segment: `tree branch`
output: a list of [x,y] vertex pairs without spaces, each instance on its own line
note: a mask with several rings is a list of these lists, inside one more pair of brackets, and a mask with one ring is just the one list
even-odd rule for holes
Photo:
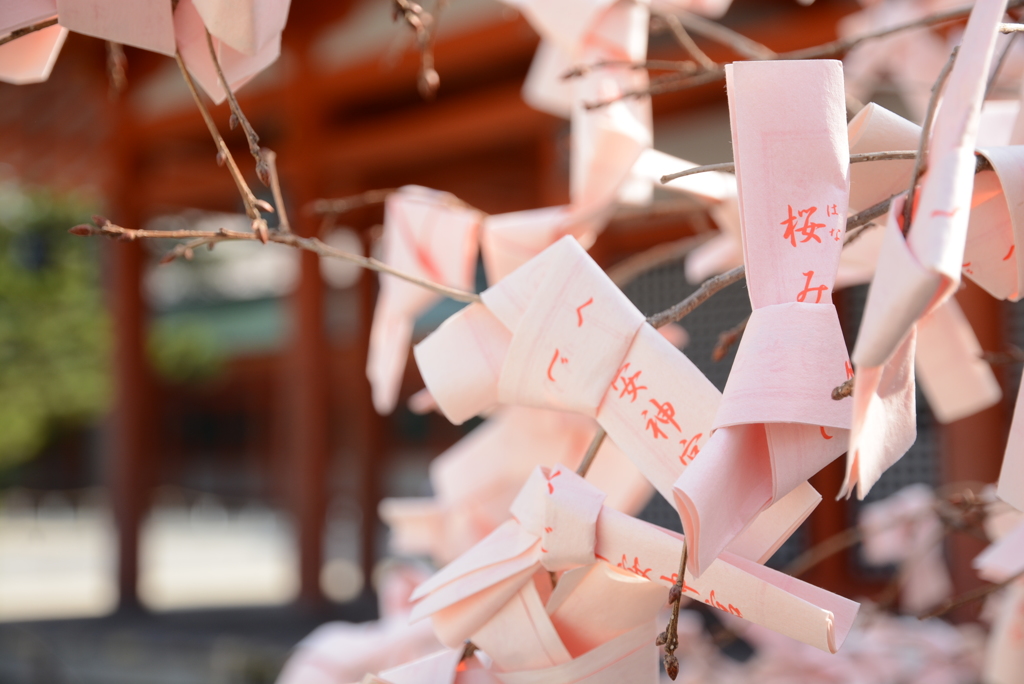
[[[286,245],[315,253],[321,256],[339,258],[368,269],[392,275],[457,301],[473,303],[482,301],[477,294],[460,290],[406,273],[370,257],[364,257],[331,247],[317,238],[307,238],[288,233],[273,231],[267,237],[266,241]],[[256,234],[222,229],[218,231],[181,230],[176,231],[142,230],[127,229],[104,220],[97,225],[79,225],[69,230],[72,234],[83,236],[100,236],[129,241],[140,239],[192,239],[191,246],[226,241],[260,240]]]
[[58,23],[58,17],[50,19],[13,31],[10,34],[0,37],[0,46],[6,44],[24,36],[53,26]]

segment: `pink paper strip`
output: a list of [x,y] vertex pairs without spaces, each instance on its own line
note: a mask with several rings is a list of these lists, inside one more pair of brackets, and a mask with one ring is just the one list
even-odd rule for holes
[[[854,428],[849,451],[844,492],[850,494],[855,484],[860,498],[864,496],[883,471],[905,453],[909,432],[894,440],[876,438],[883,430],[869,421],[866,412],[873,399],[864,396],[880,389],[880,368],[887,363],[901,365],[912,348],[899,359],[894,358],[899,349],[906,350],[906,341],[918,319],[947,299],[958,286],[963,260],[974,179],[974,150],[980,109],[999,24],[1006,5],[1002,0],[980,0],[972,10],[955,65],[949,76],[928,148],[928,171],[923,180],[912,225],[904,244],[899,215],[903,203],[894,200],[876,276],[870,289],[864,317],[853,355],[858,377],[854,389]],[[876,434],[866,440],[861,435]]]
[[60,25],[75,32],[171,56],[175,54],[175,37],[171,3],[164,0],[133,0],[127,3],[116,0],[56,0]]
[[[849,364],[844,341],[831,297],[845,230],[848,189],[847,133],[842,98],[842,71],[839,62],[741,62],[726,67],[748,284],[753,311],[737,354],[703,459],[682,474],[673,489],[690,547],[687,566],[698,577],[757,515],[845,451],[850,408],[831,399],[831,390],[848,377]],[[787,92],[801,92],[799,98],[777,96]]]

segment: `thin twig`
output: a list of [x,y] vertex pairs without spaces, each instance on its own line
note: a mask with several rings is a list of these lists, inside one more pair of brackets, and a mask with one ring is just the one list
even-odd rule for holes
[[999,75],[1010,52],[1014,42],[1019,33],[1013,33],[1007,41],[994,66],[988,82],[986,88],[984,99],[988,99],[994,88]]
[[1012,34],[1017,33],[1024,32],[1024,24],[1014,23],[1001,23],[999,26],[999,32],[1005,34]]
[[112,99],[116,98],[124,91],[127,86],[127,61],[122,44],[114,41],[106,41],[107,59],[107,69],[110,85],[110,94]]
[[[309,238],[273,231],[267,237],[268,241],[310,251],[322,256],[340,258],[368,269],[392,275],[457,301],[473,303],[482,301],[478,295],[431,281],[403,272],[375,259],[354,254],[329,246],[317,238]],[[69,230],[72,234],[83,236],[101,236],[130,241],[138,239],[185,239],[207,241],[239,241],[260,239],[256,234],[222,229],[215,231],[181,230],[174,231],[128,229],[106,221],[99,225],[80,225]]]
[[999,583],[985,585],[964,593],[959,596],[948,599],[931,611],[923,615],[918,618],[922,620],[941,616],[956,608],[978,600],[1005,587],[1024,576],[1024,570]]
[[857,525],[846,529],[827,538],[801,553],[788,565],[784,568],[783,572],[794,577],[799,577],[807,571],[832,555],[852,546],[862,540],[863,534]]
[[576,66],[562,75],[560,79],[565,80],[581,77],[596,69],[625,69],[636,70],[645,69],[651,71],[671,71],[686,74],[692,74],[698,70],[698,66],[693,61],[647,60],[634,62],[625,60],[602,60],[591,64],[584,64]]
[[29,34],[54,26],[58,23],[58,17],[50,19],[25,27],[16,30],[4,36],[0,37],[0,46],[8,43]]
[[714,362],[719,362],[723,360],[732,346],[740,339],[748,323],[750,317],[748,314],[741,322],[729,329],[719,333],[718,340],[712,352],[711,357]]
[[397,188],[386,188],[366,191],[353,196],[337,199],[319,199],[309,203],[306,207],[307,212],[319,215],[335,215],[345,213],[361,207],[384,202],[390,194],[397,192]]
[[638,277],[656,268],[681,260],[694,249],[708,240],[714,234],[713,230],[705,233],[666,243],[661,243],[639,253],[633,255],[617,263],[607,270],[608,277],[621,289],[633,281]]
[[268,204],[257,199],[247,184],[217,127],[203,101],[179,53],[175,52],[175,56],[178,66],[218,150],[218,161],[226,164],[242,199],[246,214],[252,222],[253,231],[262,243],[266,244],[268,231],[266,223],[260,213],[260,208],[271,213],[274,209]]
[[585,477],[595,458],[598,451],[606,436],[606,432],[603,428],[599,427],[592,440],[581,462],[575,473],[581,477]]
[[263,148],[262,153],[262,157],[266,161],[270,185],[278,217],[278,225],[277,230],[283,233],[290,233],[291,229],[290,222],[288,218],[281,188],[279,175],[276,164],[276,152],[267,148]]
[[903,233],[906,234],[910,229],[917,183],[926,166],[927,146],[940,94],[955,62],[959,47],[959,45],[952,50],[946,63],[943,67],[932,87],[931,94],[926,113],[922,126],[919,147],[906,200],[903,209]]
[[206,39],[210,55],[216,70],[220,83],[226,94],[232,114],[230,127],[240,124],[246,136],[250,152],[256,162],[256,172],[258,177],[265,186],[270,186],[269,171],[267,167],[267,162],[263,159],[259,142],[259,137],[244,114],[224,74],[209,31],[205,30]]
[[696,33],[733,49],[737,54],[750,59],[759,60],[767,60],[776,59],[780,56],[766,46],[743,35],[723,25],[687,11],[677,11],[673,13],[685,27]]
[[686,53],[691,56],[696,63],[701,67],[705,69],[713,68],[718,65],[712,60],[699,47],[686,30],[678,17],[672,14],[659,14],[662,20],[666,23],[676,40]]
[[1001,352],[983,351],[979,356],[985,361],[994,365],[1003,365],[1024,362],[1024,350],[1014,345],[1007,345],[1006,351]]
[[663,661],[666,672],[671,679],[675,680],[678,675],[679,664],[678,659],[674,654],[679,645],[678,634],[678,621],[682,598],[687,558],[687,542],[684,538],[679,568],[675,582],[670,589],[669,596],[669,602],[672,607],[672,613],[666,630],[659,635],[656,640],[656,645],[664,645],[665,654]]
[[[934,26],[962,19],[968,15],[973,8],[973,4],[937,13],[898,25],[870,32],[857,36],[838,40],[804,49],[778,54],[772,59],[787,60],[799,60],[831,58],[841,55],[863,42],[883,38],[903,31]],[[621,99],[631,99],[688,89],[720,80],[726,76],[723,67],[688,78],[680,78],[670,82],[662,82],[643,90],[627,91],[612,99],[586,104],[587,109],[599,108]],[[1024,5],[1024,0],[1009,0],[1007,10]],[[684,25],[698,33],[697,28],[684,21]],[[750,59],[766,59],[752,57]]]
[[[899,151],[885,151],[851,154],[849,158],[850,163],[859,163],[888,160],[909,160],[917,158],[917,152],[913,150],[901,150]],[[659,181],[664,184],[675,179],[707,172],[717,171],[722,172],[734,172],[735,168],[734,162],[723,162],[714,164],[693,167],[682,171],[662,176]]]
[[658,328],[673,322],[677,322],[688,315],[718,292],[732,284],[745,278],[745,267],[741,265],[734,268],[727,272],[705,280],[697,290],[680,302],[665,310],[650,316],[647,320],[653,327]]
[[439,76],[434,67],[434,60],[433,51],[438,22],[437,17],[444,4],[444,0],[439,0],[433,16],[420,5],[410,0],[393,0],[393,10],[395,19],[401,16],[414,31],[421,56],[420,71],[418,79],[418,87],[422,96],[426,99],[431,99],[439,86]]

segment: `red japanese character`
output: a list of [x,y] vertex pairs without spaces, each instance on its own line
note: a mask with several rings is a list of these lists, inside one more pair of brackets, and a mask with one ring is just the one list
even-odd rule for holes
[[[801,243],[806,243],[813,239],[820,244],[822,241],[815,231],[820,228],[824,228],[825,224],[811,222],[811,218],[818,208],[812,206],[807,209],[799,210],[795,216],[791,205],[787,205],[788,217],[779,224],[787,226],[783,238],[790,240],[792,246],[796,247],[797,243],[796,234],[798,233],[803,236]],[[804,218],[804,224],[798,227],[797,224],[799,218]]]
[[[650,403],[657,408],[657,414],[652,418],[648,418],[647,423],[647,429],[651,429],[655,438],[667,438],[667,435],[658,427],[658,423],[663,425],[672,424],[678,432],[682,430],[674,419],[675,411],[674,407],[671,402],[660,403],[651,398]],[[647,417],[649,411],[645,410],[641,412],[642,417]]]
[[556,380],[552,373],[556,363],[560,360],[562,364],[568,364],[568,359],[564,357],[560,357],[560,353],[558,349],[556,349],[548,368],[547,372],[547,376],[550,381],[555,382]]
[[637,380],[643,371],[641,370],[628,377],[624,374],[631,364],[628,362],[619,369],[617,374],[617,378],[611,385],[612,389],[619,390],[618,384],[620,381],[624,384],[618,397],[622,398],[629,394],[631,398],[631,403],[636,402],[639,390],[649,389],[645,386],[637,386]]
[[821,301],[822,294],[829,289],[828,286],[822,284],[815,287],[811,287],[811,282],[814,275],[814,271],[809,271],[801,274],[807,277],[805,289],[798,294],[796,300],[798,302],[804,302],[808,294],[812,292],[816,292],[816,299],[814,303],[820,303]]
[[582,309],[592,304],[594,300],[593,301],[593,296],[584,303],[576,309],[578,317],[578,327],[582,326],[584,321],[582,313]]
[[628,560],[625,554],[623,554],[621,560],[616,566],[620,568],[631,572],[646,579],[650,579],[648,573],[651,573],[651,568],[643,569],[640,568],[638,557],[634,557],[634,560],[632,566],[627,566]]
[[854,375],[854,371],[852,366],[850,362],[846,360],[845,365],[845,370],[847,379],[851,379]]
[[684,439],[679,442],[683,447],[682,453],[679,457],[680,462],[685,466],[688,462],[692,462],[699,453],[699,449],[697,443],[702,436],[702,433],[698,433],[688,440]]

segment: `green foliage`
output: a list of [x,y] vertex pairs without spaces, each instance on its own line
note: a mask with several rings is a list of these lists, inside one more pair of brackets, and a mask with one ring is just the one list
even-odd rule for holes
[[159,375],[170,383],[185,384],[198,384],[215,378],[222,372],[225,359],[225,354],[217,339],[207,326],[192,322],[174,322],[158,321],[150,331],[148,347],[149,360]]
[[69,235],[66,230],[89,214],[88,207],[77,199],[21,189],[12,184],[0,184],[0,469],[33,456],[44,445],[53,428],[63,423],[93,420],[107,409],[111,392],[109,365],[111,333],[100,285],[97,242]]

